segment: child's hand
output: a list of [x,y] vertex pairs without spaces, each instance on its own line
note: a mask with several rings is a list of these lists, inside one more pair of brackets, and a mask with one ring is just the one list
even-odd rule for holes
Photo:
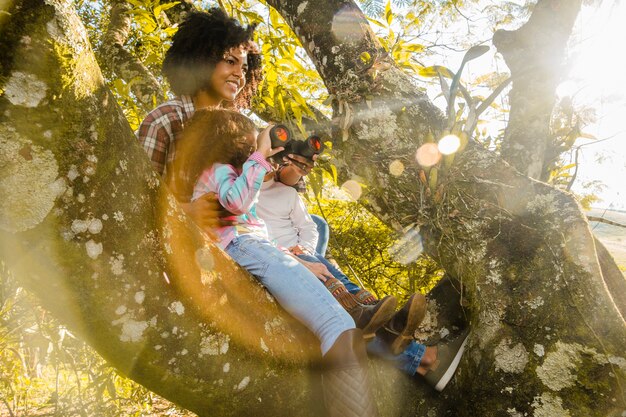
[[296,245],[289,248],[288,248],[291,253],[295,255],[308,254],[309,254],[307,250],[303,246],[299,245]]
[[274,125],[275,124],[270,124],[262,131],[261,131],[257,137],[257,151],[263,154],[267,158],[285,149],[281,147],[271,149],[271,140],[269,136],[269,132]]

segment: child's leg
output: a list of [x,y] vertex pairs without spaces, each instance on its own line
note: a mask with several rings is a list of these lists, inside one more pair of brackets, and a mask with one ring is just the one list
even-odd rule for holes
[[281,306],[306,326],[317,336],[321,343],[322,354],[326,353],[344,331],[355,328],[355,324],[350,315],[346,312],[313,274],[295,259],[279,250],[266,240],[253,234],[246,234],[238,237],[229,244],[226,251],[234,260],[257,278],[277,300]]
[[338,268],[321,255],[316,253],[315,257],[317,261],[325,265],[329,271],[333,276],[341,281],[346,287],[348,291],[352,294],[358,293],[361,289],[358,285],[354,283]]
[[401,370],[411,376],[415,375],[417,371],[427,347],[412,340],[404,351],[397,355],[393,355],[387,344],[380,338],[377,337],[367,344],[367,351],[371,354],[393,363],[396,368]]
[[329,238],[330,233],[328,224],[323,217],[311,214],[310,216],[316,225],[318,233],[318,240],[316,250],[316,252],[324,256],[325,256],[327,250]]

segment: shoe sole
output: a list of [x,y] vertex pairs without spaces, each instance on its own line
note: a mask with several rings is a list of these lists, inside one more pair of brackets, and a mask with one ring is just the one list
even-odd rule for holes
[[425,317],[426,311],[426,301],[424,297],[416,296],[411,303],[405,326],[400,333],[392,343],[390,348],[393,355],[397,355],[406,349],[406,347],[410,341],[414,339],[414,335],[415,331]]
[[461,358],[464,352],[466,344],[469,338],[469,335],[465,337],[465,338],[456,354],[454,358],[439,381],[437,383],[434,388],[438,391],[441,392],[446,386],[452,378],[459,364]]
[[389,298],[381,300],[382,305],[379,308],[368,323],[362,330],[365,341],[369,341],[375,337],[375,332],[390,320],[395,313],[395,309],[397,304],[397,300],[393,297],[389,297]]

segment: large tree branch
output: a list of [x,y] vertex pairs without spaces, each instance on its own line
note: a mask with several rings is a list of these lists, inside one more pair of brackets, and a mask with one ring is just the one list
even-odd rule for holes
[[149,69],[144,66],[136,57],[126,50],[125,46],[131,27],[131,17],[128,12],[132,7],[128,2],[121,0],[112,0],[111,7],[109,25],[103,39],[99,53],[99,62],[114,72],[116,76],[130,84],[130,89],[144,111],[149,112],[162,94],[162,90],[159,83]]
[[196,10],[196,8],[191,0],[181,0],[173,7],[168,9],[164,12],[167,16],[171,24],[180,24],[185,17],[185,15],[191,11]]
[[581,5],[581,0],[540,0],[535,7],[529,21],[520,28],[514,31],[498,30],[493,37],[493,43],[504,58],[512,74],[513,84],[509,97],[511,110],[502,146],[502,157],[513,166],[530,177],[544,181],[548,178],[551,161],[549,157],[551,140],[550,121],[555,102],[556,88],[567,71],[565,60],[568,40]]
[[174,199],[152,169],[116,102],[105,86],[80,21],[67,2],[30,0],[14,4],[10,11],[11,19],[0,30],[0,51],[12,51],[1,56],[0,91],[0,188],[3,197],[0,207],[0,256],[16,278],[39,297],[43,305],[89,342],[111,364],[142,385],[201,415],[254,415],[260,404],[267,415],[316,415],[319,410],[311,401],[307,364],[318,357],[317,341],[287,314],[267,295],[266,291],[211,242],[204,239],[177,207]]
[[[469,307],[468,314],[474,331],[469,356],[462,362],[461,372],[447,391],[447,404],[428,402],[429,406],[455,415],[490,415],[479,392],[514,386],[515,394],[503,400],[499,407],[530,415],[552,399],[576,415],[608,415],[626,405],[622,392],[624,369],[617,375],[611,367],[596,362],[596,370],[603,368],[601,379],[613,387],[609,391],[621,402],[619,406],[600,400],[603,394],[586,392],[584,400],[576,396],[577,405],[564,405],[574,400],[566,392],[544,388],[558,386],[544,372],[563,349],[575,349],[575,357],[590,346],[596,352],[619,352],[626,339],[624,323],[606,288],[587,222],[573,196],[521,175],[497,157],[473,142],[452,158],[446,158],[427,173],[426,181],[420,181],[420,167],[415,164],[415,151],[428,140],[429,134],[440,135],[443,118],[440,113],[389,60],[371,31],[364,16],[351,1],[328,0],[315,3],[269,0],[293,28],[335,98],[335,149],[340,151],[339,164],[344,176],[353,176],[368,185],[364,200],[376,215],[399,230],[416,223],[421,224],[426,250],[438,260],[448,273],[462,282]],[[534,404],[523,397],[543,399]],[[534,345],[542,347],[534,353]]]

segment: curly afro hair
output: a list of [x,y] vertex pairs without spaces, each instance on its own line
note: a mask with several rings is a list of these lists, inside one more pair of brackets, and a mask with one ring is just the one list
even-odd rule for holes
[[224,163],[240,168],[254,150],[246,142],[246,135],[256,132],[256,127],[253,121],[246,116],[234,110],[222,109],[199,109],[192,117],[187,124],[177,147],[177,155],[175,159],[171,175],[168,181],[172,189],[180,201],[189,201],[191,197],[195,183],[204,170],[208,169],[215,163]]
[[253,41],[254,25],[243,27],[237,20],[230,17],[219,8],[212,8],[205,12],[201,11],[194,11],[189,13],[173,37],[171,46],[165,56],[162,70],[169,83],[172,90],[176,95],[193,95],[200,91],[208,85],[215,65],[222,60],[225,54],[231,49],[237,47],[242,47],[248,52],[248,70],[246,74],[246,84],[232,104],[237,108],[248,108],[262,78],[261,57],[258,47]]

